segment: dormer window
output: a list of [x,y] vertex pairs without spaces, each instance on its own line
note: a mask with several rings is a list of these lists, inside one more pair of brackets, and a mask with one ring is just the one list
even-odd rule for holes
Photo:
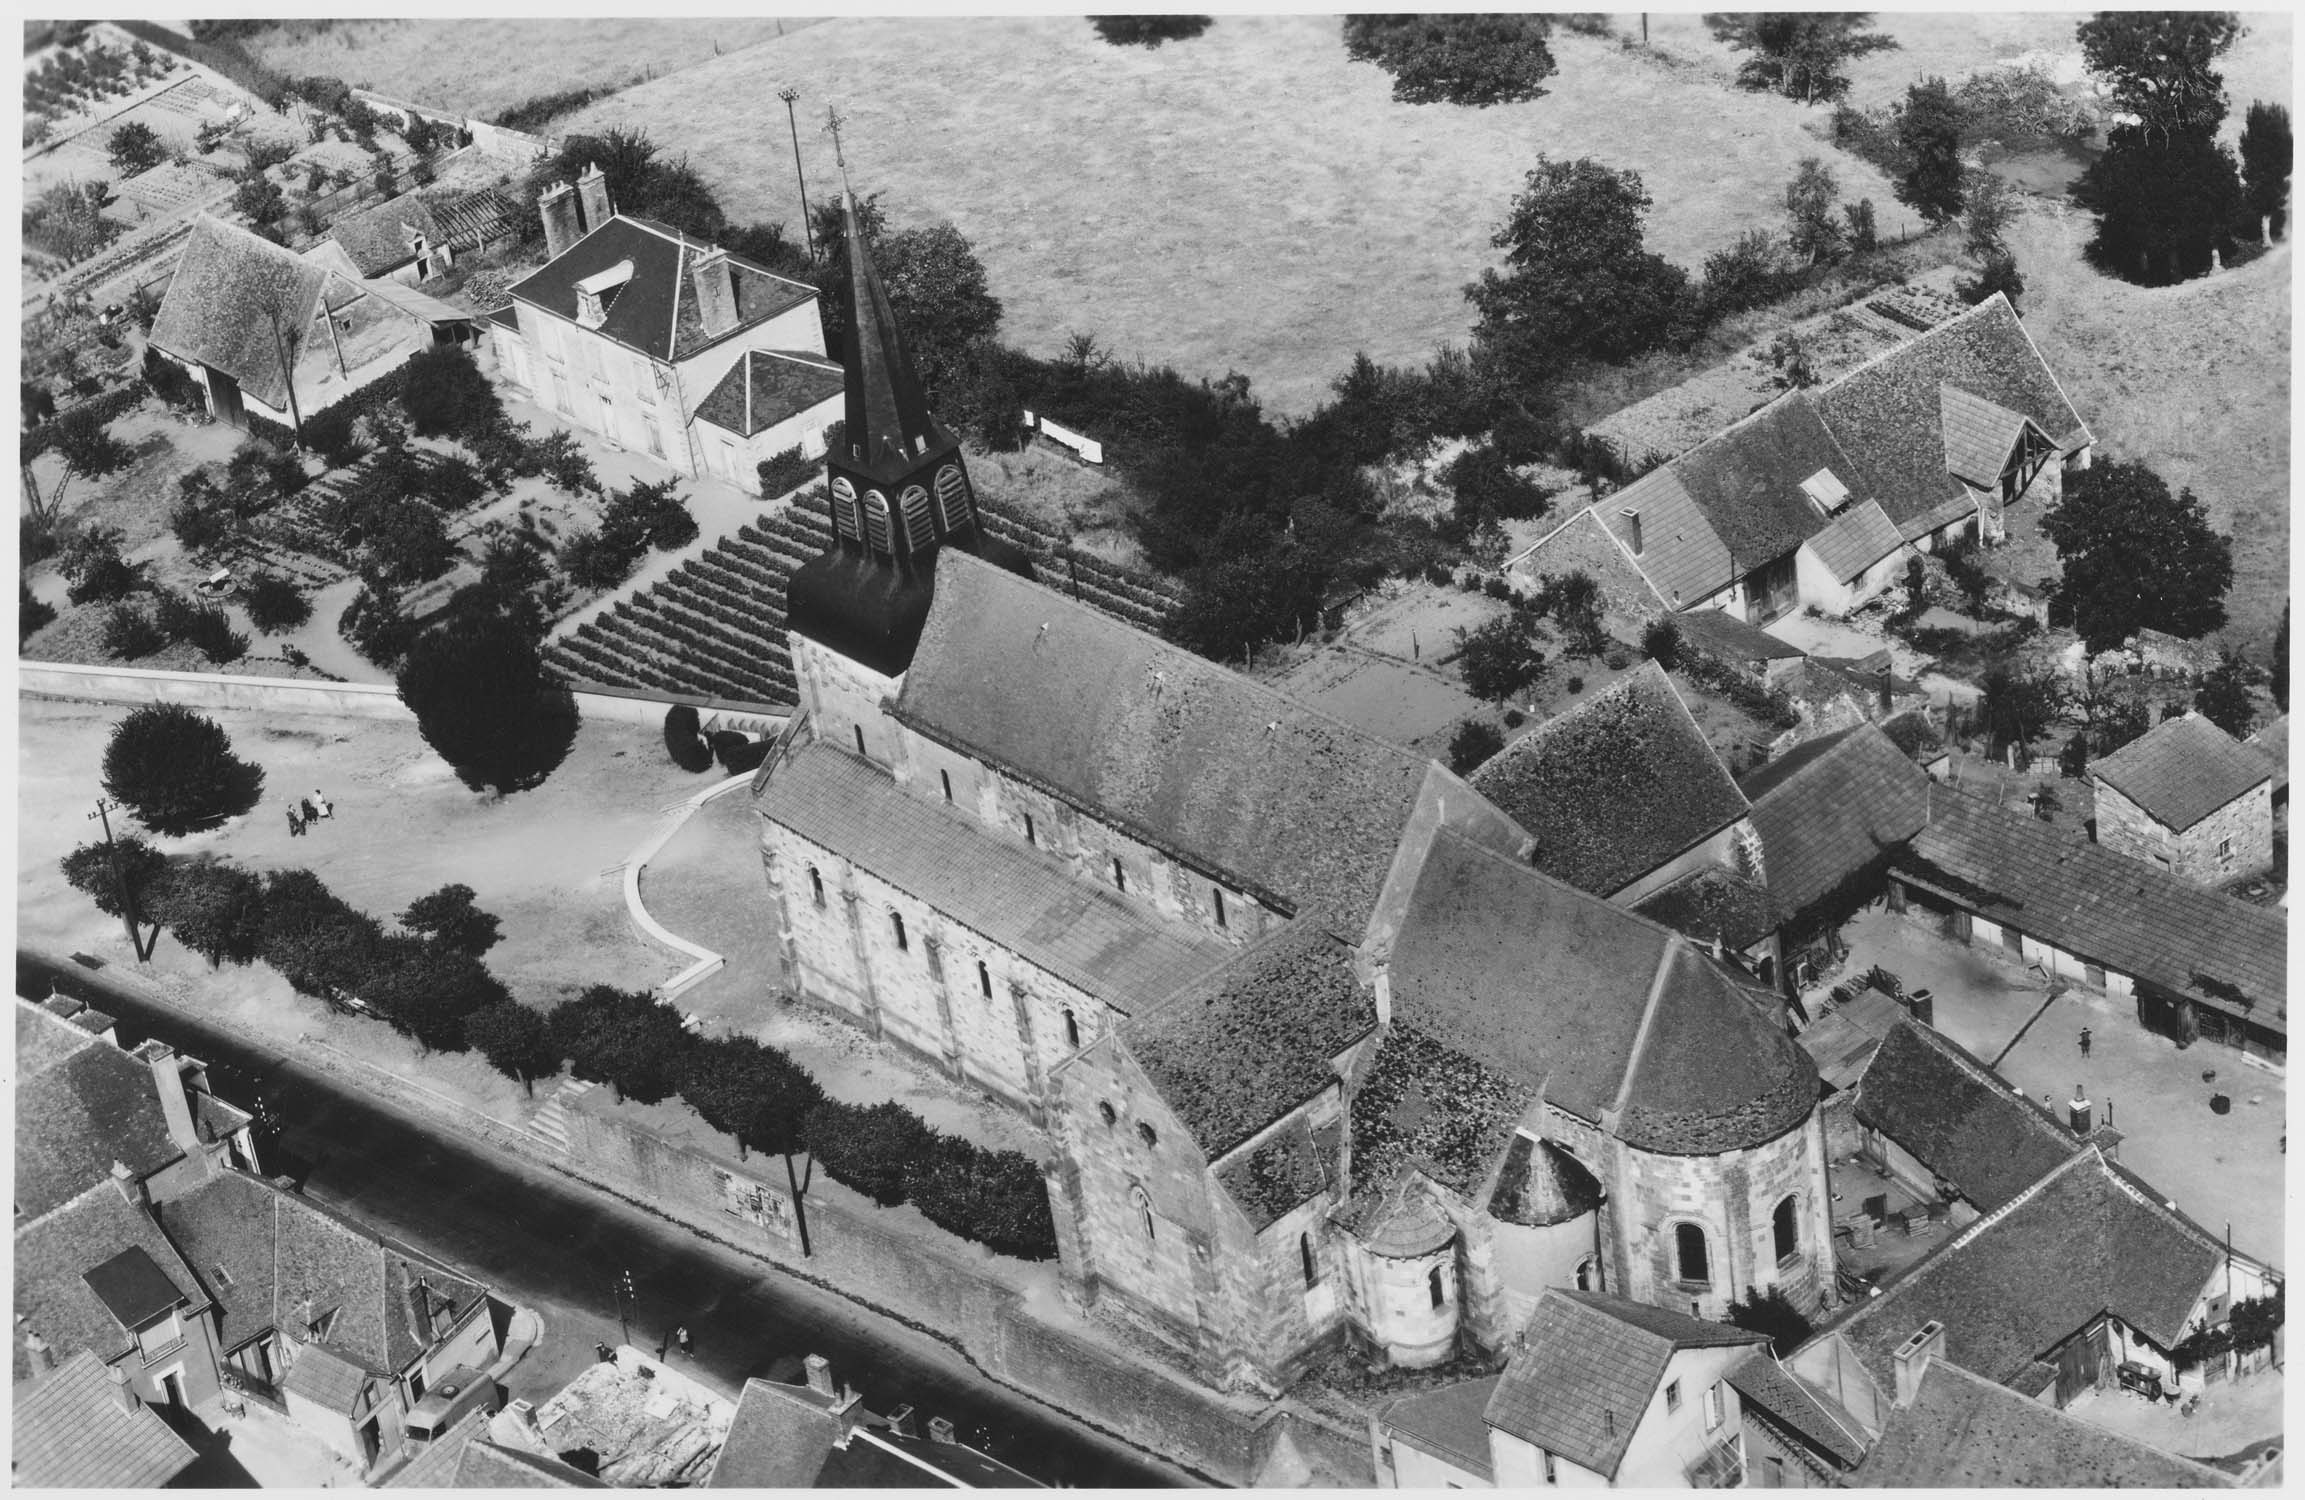
[[618,292],[633,276],[633,263],[628,259],[604,270],[583,278],[576,283],[577,305],[576,321],[585,328],[600,328]]
[[1802,490],[1822,515],[1830,516],[1842,508],[1848,501],[1850,494],[1847,486],[1828,468],[1822,468],[1801,482]]

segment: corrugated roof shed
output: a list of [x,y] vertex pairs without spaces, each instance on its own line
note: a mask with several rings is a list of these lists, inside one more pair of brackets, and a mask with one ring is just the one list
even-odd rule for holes
[[1998,1208],[2084,1149],[2084,1143],[1944,1035],[1907,1018],[1889,1030],[1858,1084],[1856,1117],[1896,1142],[1936,1175],[1947,1180],[1982,1214]]
[[1676,1349],[1763,1343],[1766,1336],[1599,1294],[1548,1289],[1531,1315],[1486,1410],[1485,1423],[1608,1478],[1613,1478]]
[[1655,661],[1643,661],[1635,670],[1509,744],[1472,774],[1469,784],[1521,824],[1537,841],[1532,859],[1537,867],[1582,890],[1606,896],[1659,867],[1744,816],[1749,807],[1665,673]]
[[1940,1361],[1933,1361],[1912,1404],[1891,1408],[1870,1453],[1845,1482],[1851,1487],[1966,1489],[2038,1488],[2059,1489],[2220,1487],[2233,1485],[2235,1479],[2205,1465],[2175,1457],[2102,1426],[2083,1421]]
[[689,275],[692,259],[706,247],[667,226],[620,213],[531,276],[510,288],[510,295],[573,322],[580,304],[576,284],[629,260],[633,264],[629,279],[608,299],[604,321],[592,331],[660,360],[680,360],[816,298],[815,289],[776,275],[734,255],[729,257],[738,315],[734,327],[719,336],[704,336]]
[[804,351],[747,350],[699,405],[694,416],[743,437],[752,436],[842,394],[844,381],[840,364]]
[[1739,784],[1752,803],[1752,820],[1762,842],[1764,881],[1780,913],[1794,918],[1916,833],[1927,820],[1929,780],[1877,727],[1867,724],[1803,744],[1780,759],[1756,769]]
[[2109,784],[2167,828],[2180,833],[2268,780],[2272,773],[2265,757],[2232,737],[2205,716],[2190,711],[2178,719],[2166,719],[2134,741],[2089,766],[2091,775]]
[[124,1410],[118,1403],[108,1368],[91,1354],[82,1351],[36,1382],[18,1381],[13,1392],[10,1457],[12,1486],[21,1489],[73,1488],[118,1491],[161,1488],[196,1462],[197,1452],[146,1405]]
[[1929,821],[1894,862],[1899,875],[1980,915],[2178,996],[2286,1032],[2286,913],[2243,903],[2061,831],[2050,824],[1946,787],[1930,786]]
[[1903,545],[1898,529],[1877,501],[1868,499],[1842,512],[1806,542],[1817,558],[1837,580],[1848,582]]
[[1483,1415],[1502,1377],[1490,1376],[1460,1382],[1397,1399],[1384,1408],[1379,1420],[1385,1428],[1415,1447],[1485,1479],[1493,1478],[1487,1423]]
[[276,410],[285,406],[286,395],[274,333],[273,312],[284,335],[294,335],[309,327],[329,271],[247,231],[203,214],[195,222],[152,327],[150,342],[167,353],[217,369],[232,377],[245,392]]
[[1054,856],[993,835],[976,819],[947,806],[904,794],[886,771],[829,743],[806,745],[773,772],[757,802],[761,815],[854,862],[947,916],[1128,1013],[1137,1012],[1233,959],[1235,948],[1181,924],[1164,923],[1145,907],[1105,888],[1080,881]]

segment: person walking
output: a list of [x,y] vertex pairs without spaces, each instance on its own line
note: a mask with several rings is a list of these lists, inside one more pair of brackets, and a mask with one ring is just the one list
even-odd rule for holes
[[292,837],[303,836],[306,830],[304,822],[300,816],[298,806],[293,802],[288,804],[286,810],[289,830]]
[[684,1325],[676,1328],[674,1338],[683,1356],[693,1356],[693,1346],[689,1332]]
[[2080,1029],[2078,1037],[2078,1044],[2081,1055],[2085,1058],[2091,1055],[2092,1041],[2092,1033],[2091,1028],[2085,1026]]
[[317,805],[319,817],[325,819],[332,818],[332,806],[317,787],[313,793],[312,802]]

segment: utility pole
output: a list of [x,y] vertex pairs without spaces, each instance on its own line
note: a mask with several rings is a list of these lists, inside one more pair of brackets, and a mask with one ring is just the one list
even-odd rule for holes
[[636,1299],[631,1271],[627,1268],[621,1272],[615,1284],[615,1288],[622,1343],[629,1345],[631,1341],[627,1308],[627,1298]]
[[91,820],[100,820],[104,833],[109,863],[125,929],[138,962],[149,960],[150,952],[139,931],[137,913],[132,894],[121,868],[117,847],[110,828],[108,814],[111,804],[101,797],[96,802],[95,811],[86,816]]
[[[275,305],[267,308],[276,348],[276,354],[282,375],[291,418],[291,431],[301,447],[301,421],[293,385],[293,369],[287,353],[287,343],[281,332],[279,308]],[[322,307],[325,316],[325,295],[322,296]]]
[[799,92],[796,87],[788,86],[779,90],[777,96],[788,106],[788,127],[791,133],[796,173],[803,213],[802,220],[808,253],[812,265],[816,263],[817,255],[813,237],[812,217],[806,194],[805,181],[800,150],[797,139],[797,123],[795,107]]

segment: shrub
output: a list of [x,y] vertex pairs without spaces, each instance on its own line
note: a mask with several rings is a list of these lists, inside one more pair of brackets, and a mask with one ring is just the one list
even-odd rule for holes
[[1785,295],[1794,278],[1775,235],[1764,228],[1745,231],[1732,247],[1707,256],[1698,295],[1705,317],[1709,320],[1772,303]]
[[765,497],[775,497],[786,493],[809,481],[817,471],[817,462],[806,458],[801,447],[796,445],[759,462],[757,472],[761,494]]
[[1496,727],[1478,719],[1466,719],[1459,724],[1449,743],[1449,766],[1459,776],[1468,774],[1499,752],[1503,746],[1503,736]]
[[1055,1229],[1046,1185],[1038,1165],[1017,1151],[988,1152],[965,1141],[945,1137],[927,1157],[913,1162],[906,1179],[908,1198],[932,1223],[998,1252],[1024,1259],[1050,1259],[1056,1255]]
[[1508,730],[1519,728],[1526,722],[1526,715],[1520,710],[1516,708],[1507,708],[1502,715],[1503,726]]
[[518,1080],[532,1093],[534,1080],[557,1073],[561,1060],[551,1043],[543,1015],[515,1001],[507,1000],[476,1009],[464,1019],[464,1039],[469,1048],[478,1052],[499,1072]]
[[612,589],[631,575],[638,557],[597,530],[580,530],[571,534],[561,543],[558,553],[559,565],[572,584],[582,588]]
[[196,408],[204,402],[198,386],[180,365],[163,355],[154,347],[147,345],[142,367],[142,378],[150,392],[168,406],[180,409]]
[[144,611],[131,604],[117,604],[105,615],[101,641],[106,654],[126,660],[134,660],[162,649],[168,642],[166,635],[156,626]]
[[1581,676],[1571,675],[1566,682],[1566,689],[1571,694],[1581,693],[1584,685],[1584,680]]
[[32,593],[28,583],[20,581],[19,624],[20,645],[57,618],[57,611]]
[[1455,509],[1460,518],[1470,520],[1491,516],[1502,519],[1532,519],[1545,513],[1549,498],[1544,490],[1509,467],[1500,451],[1493,445],[1485,443],[1469,448],[1450,464],[1443,478],[1455,490]]
[[175,836],[211,826],[254,806],[264,782],[261,769],[236,758],[225,731],[213,721],[179,704],[160,704],[136,708],[115,727],[102,761],[105,792],[155,832]]
[[668,709],[663,730],[666,747],[671,760],[683,770],[698,773],[711,769],[714,759],[712,748],[700,735],[698,710],[688,705],[674,705]]
[[1681,633],[1677,622],[1667,616],[1651,622],[1643,632],[1643,653],[1666,669],[1671,670],[1679,665],[1681,654]]
[[306,447],[319,454],[330,468],[343,467],[359,455],[360,447],[354,428],[354,413],[342,403],[303,418],[300,427],[300,439]]
[[312,611],[309,600],[293,582],[279,575],[259,574],[248,583],[244,592],[243,601],[251,621],[258,629],[269,632],[280,632],[300,627],[310,619]]
[[416,716],[420,734],[469,787],[511,791],[538,785],[565,756],[574,738],[577,715],[567,691],[544,669],[535,640],[514,619],[474,613],[429,629],[416,639],[395,676],[399,697]]
[[501,940],[500,919],[474,905],[475,892],[470,886],[453,882],[411,903],[397,918],[402,928],[458,951],[478,957]]
[[501,403],[495,390],[469,352],[455,345],[435,345],[416,354],[405,365],[399,400],[413,430],[420,436],[464,436],[490,430],[504,421]]
[[881,1207],[893,1206],[905,1201],[908,1164],[925,1158],[934,1148],[937,1135],[916,1113],[891,1100],[864,1107],[829,1099],[818,1103],[808,1114],[805,1127],[808,1150],[832,1178],[868,1196]]
[[302,993],[329,999],[358,991],[382,946],[382,925],[335,895],[308,870],[294,869],[267,873],[258,954]]
[[768,747],[766,740],[756,741],[739,731],[719,730],[710,735],[712,752],[723,768],[731,775],[747,773],[756,770],[765,757]]
[[1094,16],[1089,18],[1100,38],[1115,46],[1133,45],[1156,49],[1167,41],[1197,38],[1211,25],[1211,17],[1191,15],[1127,15],[1123,16]]
[[1545,656],[1536,644],[1534,615],[1514,609],[1472,631],[1457,630],[1460,647],[1458,661],[1467,687],[1475,696],[1492,702],[1500,701],[1526,689],[1540,678],[1546,666]]
[[643,1103],[659,1102],[675,1093],[692,1044],[677,1009],[659,1004],[651,994],[597,985],[555,1007],[547,1018],[548,1035],[579,1077],[610,1084],[619,1095]]
[[94,533],[84,533],[66,545],[61,565],[71,581],[67,594],[73,605],[120,600],[134,590],[141,579],[120,553],[117,533],[98,527]]
[[401,612],[397,590],[382,582],[366,582],[337,620],[339,633],[361,656],[375,666],[389,670],[400,664],[417,633],[417,626]]

